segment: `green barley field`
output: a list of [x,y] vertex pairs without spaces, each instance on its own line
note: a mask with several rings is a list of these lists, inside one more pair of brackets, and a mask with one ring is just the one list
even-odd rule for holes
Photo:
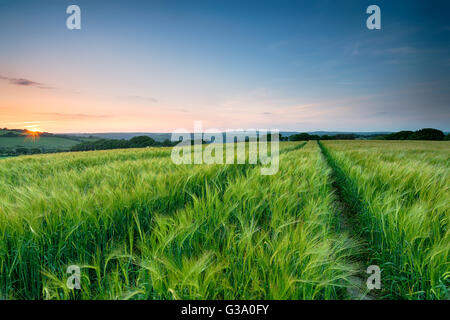
[[[0,160],[0,299],[449,299],[450,274],[449,252],[450,248],[449,220],[450,216],[450,142],[392,141],[310,141],[306,143],[282,142],[278,174],[268,176],[261,175],[260,164],[224,165],[174,165],[169,148],[129,149],[15,157]],[[378,265],[381,271],[381,289],[368,290],[365,284],[368,275],[365,270],[371,265]],[[80,289],[68,289],[67,281],[71,275],[67,270],[72,264],[81,267]]]

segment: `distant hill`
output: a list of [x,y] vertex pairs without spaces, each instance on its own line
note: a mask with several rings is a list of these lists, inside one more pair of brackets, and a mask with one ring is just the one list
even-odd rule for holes
[[37,137],[32,137],[29,131],[21,129],[8,129],[0,129],[0,156],[4,156],[6,155],[11,156],[25,154],[29,154],[48,153],[68,151],[74,146],[86,140],[85,138],[66,135],[60,135],[48,133],[42,133]]
[[[161,133],[145,132],[123,133],[118,132],[116,133],[71,133],[66,135],[76,137],[104,139],[124,139],[128,140],[134,137],[139,136],[147,136],[152,138],[157,141],[161,142],[167,139],[171,139],[171,133]],[[312,132],[306,132],[312,135],[327,135],[331,136],[339,134],[354,134],[364,136],[368,136],[386,134],[392,133],[387,131],[373,132],[347,132],[317,131]],[[290,135],[302,133],[303,132],[297,131],[280,131],[280,134],[285,137]]]
[[306,132],[312,135],[317,135],[321,136],[323,135],[327,135],[331,136],[341,134],[353,134],[361,136],[372,136],[384,134],[388,134],[393,133],[388,131],[368,132],[362,132],[342,131],[314,131],[312,132]]
[[79,133],[59,134],[65,136],[64,135],[81,138],[85,138],[108,139],[124,139],[128,140],[134,137],[139,136],[147,136],[153,138],[154,140],[162,142],[166,139],[171,139],[171,133],[148,133],[142,132],[126,133],[122,133],[118,132],[116,133]]
[[[5,129],[0,129],[0,156],[11,156],[25,154],[45,153],[60,152],[72,150],[74,146],[84,142],[94,142],[100,139],[130,140],[135,137],[142,136],[146,136],[151,138],[160,143],[171,139],[171,133],[137,132],[90,133],[82,133],[54,134],[46,132],[40,134],[39,138],[33,139],[28,136],[27,130],[21,129]],[[319,136],[354,135],[359,139],[384,139],[385,136],[394,133],[386,131],[369,132],[333,131],[311,131],[306,133]],[[300,131],[279,131],[283,137],[288,137],[297,134],[305,133]],[[446,130],[444,134],[448,135],[450,133]]]

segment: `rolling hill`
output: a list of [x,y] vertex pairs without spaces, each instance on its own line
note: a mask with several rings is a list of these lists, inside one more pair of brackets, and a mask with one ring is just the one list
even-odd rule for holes
[[43,133],[39,136],[34,138],[26,130],[16,129],[0,129],[0,155],[17,155],[22,154],[45,153],[68,151],[73,146],[87,140],[85,138],[57,135],[49,133]]

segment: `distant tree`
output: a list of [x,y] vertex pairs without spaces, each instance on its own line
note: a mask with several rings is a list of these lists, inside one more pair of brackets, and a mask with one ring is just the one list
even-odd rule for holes
[[415,133],[412,131],[399,131],[401,132],[392,133],[385,136],[385,139],[388,140],[408,140],[412,139],[412,135]]
[[301,134],[296,134],[292,135],[289,137],[289,141],[306,141],[310,140],[310,135],[307,133],[299,133]]
[[103,139],[98,139],[100,140],[92,141],[86,141],[76,145],[71,148],[71,151],[79,151],[100,150],[114,149],[123,148],[128,148],[129,146],[129,142],[125,140]]
[[178,143],[176,142],[172,142],[168,139],[165,139],[161,144],[161,146],[166,147],[174,146],[174,145]]
[[172,146],[178,143],[176,142],[172,143],[171,141],[167,139],[163,142],[156,142],[153,138],[146,136],[136,136],[129,140],[120,139],[100,139],[92,141],[86,141],[78,144],[72,147],[70,151],[78,151],[101,150],[115,149],[128,148],[141,148],[155,146],[153,147],[162,146]]
[[412,140],[435,140],[439,141],[444,140],[445,136],[443,132],[439,130],[431,128],[424,128],[413,133],[411,137]]
[[272,137],[276,135],[278,136],[278,141],[283,141],[282,139],[282,135],[279,133],[270,133],[268,134],[267,135],[267,140],[268,142],[272,141]]
[[146,147],[155,145],[155,141],[153,138],[146,136],[136,136],[129,140],[130,147],[138,148],[142,147]]
[[4,134],[0,136],[2,137],[16,137],[20,136],[20,134],[16,132],[10,131]]
[[337,134],[332,137],[334,141],[335,140],[354,140],[358,137],[354,134]]
[[440,141],[441,140],[445,140],[446,138],[445,134],[441,131],[436,129],[430,128],[426,128],[424,129],[418,130],[414,132],[412,131],[401,131],[385,135],[378,136],[374,137],[374,139],[397,140],[436,140]]
[[28,154],[28,149],[23,147],[18,147],[20,148],[16,148],[15,153],[18,155],[23,155]]

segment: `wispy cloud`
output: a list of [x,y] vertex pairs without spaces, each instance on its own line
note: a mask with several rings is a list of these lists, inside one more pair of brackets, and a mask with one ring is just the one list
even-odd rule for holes
[[10,84],[14,85],[30,87],[36,87],[42,89],[53,89],[53,88],[45,84],[27,79],[21,78],[6,77],[0,75],[0,79],[8,81]]
[[437,53],[441,53],[442,51],[443,50],[427,48],[421,48],[408,46],[404,46],[402,47],[394,47],[386,49],[375,51],[375,54],[384,54],[401,55],[418,54]]
[[137,95],[130,95],[126,96],[121,96],[117,97],[118,99],[123,100],[127,100],[137,102],[148,102],[157,103],[158,101],[157,99],[150,97],[141,96]]
[[47,112],[43,112],[39,113],[36,113],[42,116],[47,116],[52,118],[56,118],[59,120],[69,119],[70,120],[79,119],[77,120],[90,119],[101,119],[111,117],[111,115],[107,115],[101,114],[102,115],[86,114],[79,113],[73,114],[67,113]]

